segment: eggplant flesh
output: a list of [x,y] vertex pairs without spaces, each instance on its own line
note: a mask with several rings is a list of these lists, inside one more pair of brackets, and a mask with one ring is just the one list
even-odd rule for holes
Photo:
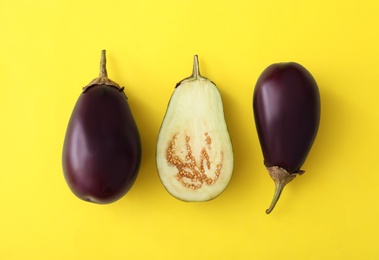
[[267,213],[271,212],[277,201],[284,186],[296,176],[304,172],[301,168],[304,163],[317,135],[320,121],[320,96],[318,87],[316,82],[312,75],[300,64],[292,62],[282,63],[272,64],[263,71],[256,84],[253,96],[253,106],[255,122],[258,135],[264,159],[264,163],[276,184],[276,190],[273,201],[274,204],[270,206]]

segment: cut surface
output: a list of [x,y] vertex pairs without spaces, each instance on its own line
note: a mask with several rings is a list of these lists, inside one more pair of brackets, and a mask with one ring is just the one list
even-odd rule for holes
[[165,187],[174,197],[186,201],[204,201],[212,199],[220,194],[227,186],[231,178],[233,167],[233,154],[232,147],[224,116],[222,101],[219,91],[213,83],[204,77],[198,77],[182,81],[173,94],[169,103],[168,108],[159,133],[157,145],[157,165],[160,178]]

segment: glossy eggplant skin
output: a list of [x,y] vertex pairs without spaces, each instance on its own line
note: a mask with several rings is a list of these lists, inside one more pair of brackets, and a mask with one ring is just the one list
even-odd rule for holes
[[264,163],[266,167],[278,166],[284,169],[290,174],[299,172],[309,152],[317,134],[320,120],[320,96],[317,84],[315,80],[312,76],[304,67],[297,63],[291,62],[287,63],[282,63],[272,64],[263,71],[256,84],[253,97],[253,107],[256,127],[264,158]]
[[64,174],[67,184],[75,195],[81,199],[100,204],[110,203],[117,200],[127,193],[135,181],[139,170],[141,159],[141,144],[139,132],[126,98],[122,88],[101,84],[95,84],[85,89],[78,99],[71,116],[65,136],[62,161]]

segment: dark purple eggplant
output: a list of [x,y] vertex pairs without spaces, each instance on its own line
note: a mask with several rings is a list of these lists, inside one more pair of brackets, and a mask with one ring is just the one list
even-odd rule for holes
[[128,103],[127,98],[122,88],[116,83],[107,77],[105,50],[101,54],[100,72],[99,77],[90,82],[83,90],[77,101],[69,121],[64,142],[62,160],[64,176],[67,183],[73,193],[79,198],[93,203],[104,204],[114,202],[127,193],[134,183],[138,174],[141,160],[141,144],[139,132]]
[[271,205],[266,211],[267,215],[271,212],[275,206],[285,185],[297,176],[305,172],[299,168],[301,168],[313,144],[317,134],[320,120],[320,96],[317,84],[315,80],[309,72],[301,65],[293,62],[273,64],[266,68],[260,76],[256,84],[253,96],[253,106],[255,122],[258,135],[264,159],[264,163],[271,177],[275,183],[275,193]]

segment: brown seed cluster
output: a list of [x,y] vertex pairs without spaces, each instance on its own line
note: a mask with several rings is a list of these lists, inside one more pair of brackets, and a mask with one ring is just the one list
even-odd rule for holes
[[187,153],[183,161],[178,155],[174,152],[177,147],[176,141],[177,137],[176,133],[173,137],[168,147],[166,157],[168,163],[174,166],[179,170],[176,176],[177,180],[181,182],[183,186],[189,188],[193,190],[197,190],[201,188],[204,184],[211,185],[215,183],[219,177],[223,164],[223,151],[220,152],[220,162],[216,166],[213,178],[209,177],[205,174],[206,169],[211,170],[211,162],[207,150],[211,149],[212,140],[208,133],[204,133],[206,146],[202,148],[200,152],[199,161],[197,162],[190,145],[190,137],[186,135],[185,139],[186,143],[185,146]]

